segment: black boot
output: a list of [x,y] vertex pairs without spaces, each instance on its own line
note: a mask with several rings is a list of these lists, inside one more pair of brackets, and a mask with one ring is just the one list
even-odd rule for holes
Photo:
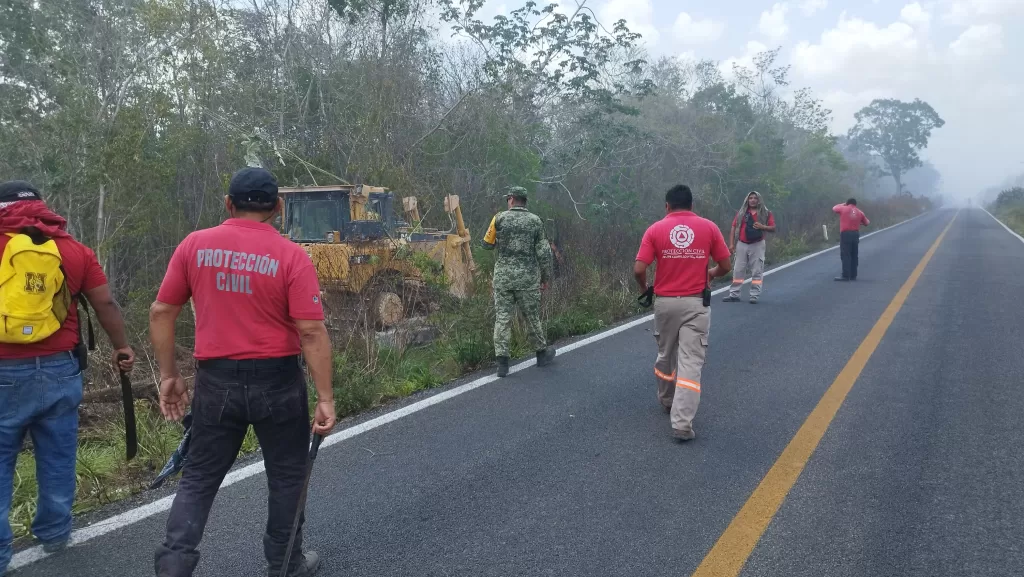
[[556,355],[555,348],[550,346],[537,351],[536,356],[538,367],[544,367],[550,365],[553,361]]
[[[308,551],[303,554],[302,561],[296,569],[288,574],[288,577],[311,577],[317,572],[320,566],[320,562],[319,555],[314,551]],[[270,569],[268,572],[268,577],[280,577],[280,569]]]
[[509,373],[509,357],[505,356],[500,357],[496,357],[497,365],[497,376],[502,378],[507,376]]

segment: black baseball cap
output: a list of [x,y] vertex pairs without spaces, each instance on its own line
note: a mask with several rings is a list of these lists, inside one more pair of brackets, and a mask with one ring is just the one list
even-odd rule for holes
[[236,201],[263,203],[275,202],[278,198],[278,184],[276,178],[266,169],[255,167],[246,167],[236,172],[229,183],[229,196]]
[[43,200],[39,191],[26,181],[15,180],[0,183],[0,202],[12,202],[24,200]]

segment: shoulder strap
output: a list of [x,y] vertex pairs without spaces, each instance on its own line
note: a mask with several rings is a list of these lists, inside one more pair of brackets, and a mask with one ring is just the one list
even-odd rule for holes
[[[83,308],[85,312],[85,318],[88,329],[88,350],[92,351],[96,350],[94,330],[91,320],[91,315],[90,315],[88,302],[84,299],[80,299]],[[79,319],[78,325],[79,339],[81,343],[82,331],[82,319],[80,317]],[[78,301],[78,295],[76,295],[73,300]]]
[[[91,316],[89,309],[88,300],[81,298],[81,292],[70,295],[72,306],[77,307],[80,302],[85,313],[84,321],[87,325],[88,345],[88,350],[92,351],[96,350],[94,330],[91,320]],[[83,323],[83,319],[81,315],[78,316],[78,331],[79,343],[83,343],[83,333],[82,329]],[[62,264],[60,269],[65,279],[65,284],[67,283],[68,275]]]

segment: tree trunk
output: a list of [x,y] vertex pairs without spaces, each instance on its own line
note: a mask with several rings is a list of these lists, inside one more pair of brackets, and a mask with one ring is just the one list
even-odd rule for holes
[[381,52],[380,57],[382,61],[385,59],[387,43],[388,21],[390,17],[390,4],[386,2],[382,5],[381,18],[382,33],[381,46]]
[[896,169],[892,171],[892,175],[896,184],[897,188],[897,196],[903,196],[903,188],[901,178],[901,171]]
[[105,213],[104,215],[106,193],[105,184],[100,184],[96,223],[95,253],[102,269],[107,273],[107,256],[106,251],[103,247],[105,228],[104,224],[105,220]]

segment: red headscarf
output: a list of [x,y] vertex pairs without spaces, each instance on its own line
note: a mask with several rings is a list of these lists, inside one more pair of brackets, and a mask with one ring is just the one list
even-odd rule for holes
[[70,237],[70,234],[66,232],[67,222],[64,218],[51,211],[42,200],[22,200],[8,203],[0,203],[0,234],[11,232],[20,232],[27,227],[34,227],[50,238]]

